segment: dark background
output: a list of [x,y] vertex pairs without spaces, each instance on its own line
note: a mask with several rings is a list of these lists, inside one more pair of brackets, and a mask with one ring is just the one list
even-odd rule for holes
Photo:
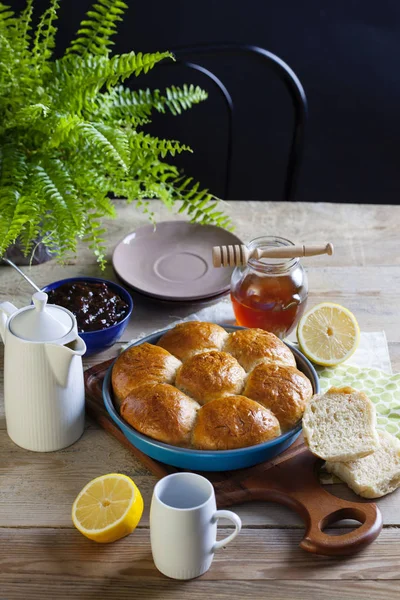
[[[128,0],[129,8],[115,41],[115,52],[166,50],[180,45],[207,42],[243,42],[261,46],[277,54],[293,68],[304,86],[309,101],[309,116],[305,154],[297,198],[303,201],[356,202],[398,204],[400,195],[399,158],[400,122],[400,2],[396,0],[373,1],[339,0],[282,0],[275,2],[260,0],[155,0],[144,2]],[[266,66],[251,58],[220,58],[199,61],[220,76],[232,94],[235,103],[234,158],[231,199],[281,200],[288,146],[292,124],[291,103],[281,84]],[[169,136],[191,145],[196,152],[181,161],[187,171],[217,194],[222,194],[226,136],[226,113],[221,99],[212,91],[209,100],[180,117],[158,116],[152,127],[158,136]],[[151,73],[131,82],[132,87],[157,87],[185,81],[197,83],[211,90],[203,77],[178,67],[160,65]],[[91,0],[61,0],[57,53],[61,52],[78,27],[79,22],[91,4]],[[46,0],[36,0],[37,10],[47,6]],[[17,8],[25,5],[23,0],[8,2]]]

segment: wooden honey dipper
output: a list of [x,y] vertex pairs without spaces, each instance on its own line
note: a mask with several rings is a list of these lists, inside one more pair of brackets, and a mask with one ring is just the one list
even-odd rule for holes
[[334,251],[333,243],[328,243],[324,245],[308,246],[304,245],[272,247],[266,250],[256,249],[251,251],[244,245],[214,246],[212,252],[214,268],[223,267],[245,266],[248,262],[250,258],[254,258],[258,260],[262,258],[281,258],[288,259],[292,258],[313,256],[325,254],[332,255]]

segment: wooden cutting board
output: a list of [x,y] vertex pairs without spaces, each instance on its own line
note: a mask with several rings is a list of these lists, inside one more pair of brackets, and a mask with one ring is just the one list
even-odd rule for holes
[[[257,500],[273,501],[289,507],[298,513],[305,523],[305,535],[299,546],[312,553],[328,555],[348,555],[359,551],[376,539],[382,528],[382,519],[380,511],[374,503],[364,502],[351,502],[335,497],[320,485],[318,477],[318,469],[321,462],[310,453],[302,441],[298,440],[285,452],[271,460],[255,466],[235,471],[216,473],[201,473],[213,483],[219,508],[231,506],[235,504]],[[127,448],[157,477],[161,478],[180,469],[159,462],[149,457],[133,446],[114,423],[104,407],[102,395],[102,384],[106,371],[113,361],[109,360],[93,367],[85,372],[86,400],[87,411],[102,427],[116,438]],[[324,533],[324,529],[342,519],[355,519],[361,523],[360,527],[342,535],[334,536]]]

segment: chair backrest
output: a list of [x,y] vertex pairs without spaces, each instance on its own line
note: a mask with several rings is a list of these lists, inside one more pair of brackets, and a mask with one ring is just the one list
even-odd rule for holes
[[288,155],[283,195],[283,200],[294,201],[295,197],[304,148],[305,132],[307,117],[307,99],[302,85],[295,73],[282,59],[263,48],[251,45],[231,43],[214,43],[172,48],[172,52],[176,55],[176,64],[201,72],[211,81],[224,100],[228,118],[226,162],[224,173],[225,180],[224,187],[224,198],[229,200],[232,175],[232,158],[234,141],[233,130],[234,101],[224,83],[211,70],[197,63],[199,58],[213,58],[219,55],[250,55],[269,67],[284,85],[290,97],[293,109],[293,127]]

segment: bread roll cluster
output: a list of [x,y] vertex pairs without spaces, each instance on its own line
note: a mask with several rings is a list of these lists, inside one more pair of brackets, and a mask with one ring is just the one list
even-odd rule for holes
[[229,334],[217,324],[193,321],[180,324],[164,334],[156,345],[146,343],[128,348],[115,362],[112,373],[112,384],[115,402],[123,418],[138,431],[152,438],[172,445],[209,450],[226,450],[250,446],[270,440],[293,427],[300,419],[313,392],[311,383],[303,373],[297,370],[294,356],[288,347],[274,335],[260,329],[242,329]]

